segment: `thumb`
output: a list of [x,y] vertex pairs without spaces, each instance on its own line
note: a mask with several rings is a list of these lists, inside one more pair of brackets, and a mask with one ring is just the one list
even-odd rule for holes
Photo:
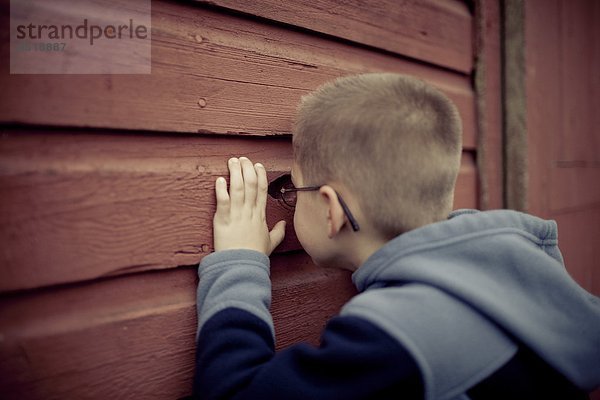
[[286,222],[283,220],[277,223],[269,233],[270,237],[270,253],[282,242],[285,236],[285,230]]

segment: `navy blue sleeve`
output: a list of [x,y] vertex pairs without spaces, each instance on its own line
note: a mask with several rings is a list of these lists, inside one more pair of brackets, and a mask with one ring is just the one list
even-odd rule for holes
[[318,347],[306,344],[299,344],[275,353],[271,327],[264,321],[252,313],[236,308],[227,308],[218,312],[205,322],[198,335],[194,384],[194,397],[202,399],[314,399],[386,399],[390,398],[423,399],[422,381],[417,365],[410,355],[400,344],[379,328],[361,318],[353,317],[335,317],[327,324]]

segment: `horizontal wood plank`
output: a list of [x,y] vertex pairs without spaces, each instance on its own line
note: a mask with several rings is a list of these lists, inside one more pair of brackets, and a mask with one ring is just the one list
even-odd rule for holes
[[[196,4],[152,1],[152,73],[148,75],[9,75],[7,62],[0,63],[0,122],[62,126],[106,128],[179,132],[256,135],[289,135],[296,106],[302,95],[333,78],[353,73],[387,71],[416,75],[434,84],[446,93],[459,107],[464,126],[464,147],[475,148],[476,140],[474,96],[469,77],[414,62],[389,54],[384,54],[317,36],[218,12]],[[1,29],[0,34],[0,54],[4,60],[9,58],[9,29]],[[0,25],[8,26],[8,0],[0,0]]]
[[[195,264],[206,254],[212,251],[212,220],[215,208],[214,182],[218,176],[228,176],[227,159],[231,156],[245,155],[263,163],[273,178],[291,169],[291,145],[288,140],[173,136],[67,133],[26,133],[22,131],[12,131],[0,138],[0,191],[1,195],[0,234],[4,249],[0,262],[3,272],[0,289],[8,290],[91,279],[109,275]],[[280,219],[292,220],[292,211],[269,197],[268,204],[268,222],[271,226]],[[290,222],[281,251],[300,248]]]
[[[195,336],[197,320],[195,303],[197,279],[196,268],[185,267],[170,271],[147,272],[55,289],[38,290],[34,292],[0,297],[0,391],[3,399],[67,398],[177,398],[190,394],[194,366]],[[272,257],[273,302],[272,309],[277,339],[277,348],[281,349],[299,341],[305,341],[316,344],[324,324],[355,292],[347,271],[316,268],[303,252]]]
[[473,61],[472,38],[473,19],[466,3],[452,0],[424,0],[414,1],[380,0],[367,2],[361,1],[321,0],[302,0],[286,2],[275,0],[256,0],[251,2],[243,0],[200,0],[200,2],[219,6],[257,16],[323,33],[421,60],[470,74]]
[[[288,139],[270,138],[259,139],[206,136],[76,132],[18,129],[3,129],[0,138],[0,240],[3,244],[0,260],[2,272],[0,292],[79,281],[144,270],[171,268],[198,263],[202,257],[212,251],[212,218],[215,210],[214,183],[217,176],[228,176],[226,161],[230,156],[245,155],[264,164],[272,178],[290,170],[292,161],[291,143]],[[455,207],[477,207],[475,164],[471,153],[465,153],[455,197]],[[286,237],[278,251],[287,251],[300,248],[293,229],[293,211],[269,197],[266,216],[270,226],[282,219],[287,220]]]

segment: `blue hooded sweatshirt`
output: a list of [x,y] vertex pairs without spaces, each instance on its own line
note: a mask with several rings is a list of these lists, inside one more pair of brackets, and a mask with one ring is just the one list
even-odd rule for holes
[[566,271],[558,248],[556,223],[518,212],[503,210],[492,211],[460,210],[452,213],[448,220],[419,228],[396,237],[372,255],[351,277],[359,292],[326,326],[319,349],[302,343],[275,354],[273,323],[269,312],[270,300],[269,262],[264,254],[246,250],[234,250],[215,253],[204,258],[199,267],[197,352],[194,391],[200,398],[307,398],[374,399],[385,398],[468,399],[471,390],[504,368],[524,346],[571,384],[584,391],[590,391],[600,385],[600,300],[577,285]]

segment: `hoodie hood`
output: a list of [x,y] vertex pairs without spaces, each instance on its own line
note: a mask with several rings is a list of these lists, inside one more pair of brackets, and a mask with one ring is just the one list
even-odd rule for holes
[[425,226],[398,236],[372,255],[351,277],[360,292],[405,283],[416,283],[435,288],[467,305],[499,326],[511,336],[522,342],[582,389],[591,390],[600,385],[600,299],[587,292],[572,279],[566,270],[558,246],[556,223],[519,212],[503,210],[481,212],[474,210],[460,210],[452,213],[446,221]]

